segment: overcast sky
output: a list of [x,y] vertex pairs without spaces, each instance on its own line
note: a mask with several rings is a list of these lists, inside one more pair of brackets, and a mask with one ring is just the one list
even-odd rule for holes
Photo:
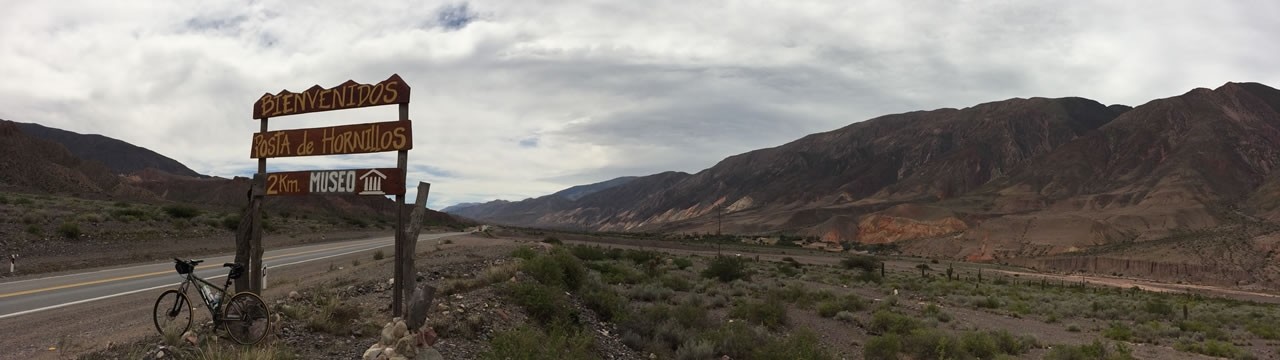
[[[431,2],[409,1],[0,1],[0,118],[113,137],[165,154],[204,174],[228,177],[252,173],[257,163],[249,157],[250,140],[259,123],[251,119],[252,103],[265,92],[334,86],[348,79],[371,84],[398,72],[413,88],[410,109],[416,135],[408,180],[433,182],[429,205],[434,209],[461,202],[536,197],[574,185],[671,170],[697,172],[730,155],[780,145],[810,133],[825,131],[888,113],[966,106],[1008,98],[1082,96],[1105,103],[1133,105],[1231,81],[1253,81],[1280,88],[1279,2],[1265,1],[1036,1],[830,1],[507,1]],[[272,130],[395,120],[395,106],[272,118]],[[271,171],[395,166],[394,154],[278,159],[268,161]]]

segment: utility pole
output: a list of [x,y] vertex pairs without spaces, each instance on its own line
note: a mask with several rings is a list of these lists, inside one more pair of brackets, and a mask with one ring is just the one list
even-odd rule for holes
[[723,207],[722,205],[717,207],[717,236],[721,236],[722,224],[722,219]]

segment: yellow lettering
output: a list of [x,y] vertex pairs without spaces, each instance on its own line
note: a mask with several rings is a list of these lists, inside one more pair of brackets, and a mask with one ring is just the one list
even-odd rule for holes
[[271,117],[276,108],[276,102],[274,97],[268,94],[264,94],[264,96],[259,100],[261,104],[261,115],[264,117]]
[[383,102],[388,104],[392,103],[398,99],[398,92],[397,87],[398,81],[391,81],[387,82],[385,87],[386,91],[383,98]]
[[396,139],[394,145],[394,149],[405,149],[405,146],[408,140],[405,134],[406,128],[402,127],[397,127],[393,132]]

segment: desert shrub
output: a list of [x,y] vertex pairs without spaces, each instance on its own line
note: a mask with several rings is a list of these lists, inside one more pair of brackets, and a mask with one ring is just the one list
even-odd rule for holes
[[948,359],[965,353],[958,340],[936,329],[918,329],[902,337],[902,348],[914,359]]
[[602,284],[593,285],[585,287],[579,294],[585,306],[597,314],[603,321],[612,321],[616,322],[626,317],[627,311],[627,300],[620,295],[610,287]]
[[543,256],[536,256],[526,260],[521,266],[521,270],[542,284],[569,290],[576,290],[580,288],[586,276],[586,269],[577,258],[562,250],[557,250]]
[[1273,324],[1269,324],[1259,321],[1254,321],[1246,325],[1246,330],[1247,330],[1260,338],[1270,340],[1280,340],[1280,326]]
[[888,334],[883,336],[874,336],[867,340],[864,348],[863,357],[868,360],[898,360],[898,355],[902,350],[901,341],[897,335],[892,334]]
[[631,289],[629,295],[631,299],[646,301],[651,302],[661,300],[665,300],[669,298],[673,295],[673,291],[670,289],[652,284],[646,283],[637,286]]
[[1118,323],[1112,323],[1108,328],[1103,331],[1102,335],[1106,338],[1121,341],[1130,341],[1133,337],[1133,332],[1131,328],[1125,324],[1116,322]]
[[1081,330],[1079,326],[1075,324],[1072,324],[1067,326],[1066,331],[1071,332],[1080,332]]
[[238,229],[242,217],[234,214],[229,214],[221,219],[220,223],[223,228],[234,231],[234,230]]
[[776,339],[767,342],[755,350],[751,358],[762,359],[791,359],[802,360],[825,359],[834,359],[834,357],[821,346],[816,334],[807,329],[801,329],[781,339]]
[[921,327],[919,321],[907,316],[885,310],[875,311],[869,325],[869,330],[879,334],[898,334],[902,335],[909,334],[911,331]]
[[1201,343],[1185,341],[1175,344],[1174,348],[1180,351],[1196,353],[1215,357],[1230,358],[1240,358],[1244,357],[1245,353],[1231,343],[1217,340],[1207,340]]
[[669,274],[664,276],[660,280],[661,284],[665,287],[675,291],[682,291],[686,292],[692,290],[693,285],[689,280],[682,276]]
[[603,281],[609,284],[634,284],[640,282],[643,276],[628,266],[610,263],[591,262],[584,265],[590,269],[599,272]]
[[24,229],[27,233],[32,235],[39,236],[43,233],[43,231],[41,227],[35,224],[30,224]]
[[856,321],[856,317],[854,313],[847,311],[841,311],[836,313],[835,318],[839,320],[852,323]]
[[693,261],[687,258],[680,257],[673,260],[673,264],[678,268],[683,270],[688,268],[693,265]]
[[79,216],[77,220],[81,221],[94,224],[100,224],[104,219],[102,215],[95,213],[87,213]]
[[376,260],[381,260],[385,258],[385,254],[383,250],[379,249],[373,255],[373,259]]
[[1043,358],[1047,360],[1092,360],[1096,359],[1113,360],[1128,360],[1133,359],[1128,348],[1121,343],[1117,343],[1114,350],[1109,349],[1109,347],[1096,339],[1093,343],[1078,345],[1058,345],[1053,347]]
[[336,335],[349,335],[352,328],[352,322],[361,316],[360,309],[357,305],[343,301],[335,296],[329,295],[327,296],[319,296],[317,300],[318,309],[314,313],[310,313],[305,316],[305,321],[307,328],[316,331]]
[[496,333],[491,341],[491,348],[480,357],[484,359],[502,360],[509,359],[542,360],[577,359],[594,359],[594,338],[589,334],[565,329],[553,328],[545,331],[531,326],[523,325],[514,329]]
[[825,301],[818,304],[818,314],[823,317],[831,317],[842,311],[852,312],[861,311],[866,308],[866,302],[856,295],[850,294],[842,297]]
[[512,252],[513,257],[519,258],[527,260],[537,256],[537,253],[531,248],[527,246],[521,246]]
[[1148,313],[1165,317],[1173,316],[1174,312],[1173,306],[1161,298],[1147,300],[1144,304],[1143,310]]
[[[347,217],[342,218],[348,225],[353,226],[360,228],[365,228],[369,226],[369,223],[363,219]],[[265,220],[265,215],[264,218]]]
[[675,359],[686,360],[703,360],[712,358],[716,355],[714,343],[704,340],[687,340],[675,351]]
[[853,255],[841,260],[841,266],[847,269],[858,269],[867,272],[876,272],[880,266],[880,261],[874,257],[861,255]]
[[607,258],[606,252],[598,246],[592,246],[578,245],[570,248],[570,252],[576,257],[585,261],[594,261],[603,260]]
[[745,359],[752,358],[754,350],[764,342],[765,335],[751,326],[743,322],[732,322],[716,328],[706,335],[708,339],[716,344],[716,354],[725,355],[735,359]]
[[942,323],[946,323],[952,321],[952,317],[949,313],[943,312],[937,305],[931,304],[924,309],[923,313],[927,316],[931,317]]
[[660,258],[660,254],[655,251],[637,250],[625,250],[623,257],[628,259],[637,264],[643,264],[655,261]]
[[542,324],[546,324],[555,327],[576,323],[576,316],[564,292],[558,288],[540,284],[523,283],[513,285],[507,288],[508,295],[518,304],[524,307],[531,318]]
[[163,208],[163,211],[171,217],[179,219],[188,219],[196,217],[200,214],[199,210],[192,207],[181,205],[171,205]]
[[988,296],[986,297],[975,301],[974,305],[979,308],[994,309],[1001,307],[1001,301],[994,296]]
[[740,257],[718,256],[711,260],[708,266],[702,273],[702,277],[717,279],[722,282],[729,282],[734,280],[747,278],[746,267],[745,261]]
[[32,205],[34,202],[29,198],[24,197],[20,197],[14,200],[14,204],[19,205]]
[[81,236],[82,233],[77,223],[71,222],[63,222],[57,229],[57,233],[63,237],[69,239],[75,239]]
[[743,319],[749,322],[762,325],[774,329],[779,329],[783,327],[787,324],[786,308],[784,304],[777,299],[769,299],[762,302],[745,302],[737,305],[730,310],[729,316],[736,318]]
[[542,240],[543,243],[558,245],[562,245],[563,243],[561,240],[555,237],[547,237]]

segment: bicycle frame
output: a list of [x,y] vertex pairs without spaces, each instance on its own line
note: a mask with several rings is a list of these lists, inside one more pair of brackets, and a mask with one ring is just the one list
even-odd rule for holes
[[[217,322],[220,316],[220,311],[226,300],[230,300],[226,290],[231,284],[230,278],[221,288],[195,275],[194,268],[191,273],[182,276],[186,278],[179,287],[178,291],[186,295],[188,287],[194,282],[206,285],[219,294],[222,301],[215,303],[202,292],[197,288],[196,292],[200,295],[202,301],[206,308]],[[182,306],[185,304],[175,304],[175,306]]]

